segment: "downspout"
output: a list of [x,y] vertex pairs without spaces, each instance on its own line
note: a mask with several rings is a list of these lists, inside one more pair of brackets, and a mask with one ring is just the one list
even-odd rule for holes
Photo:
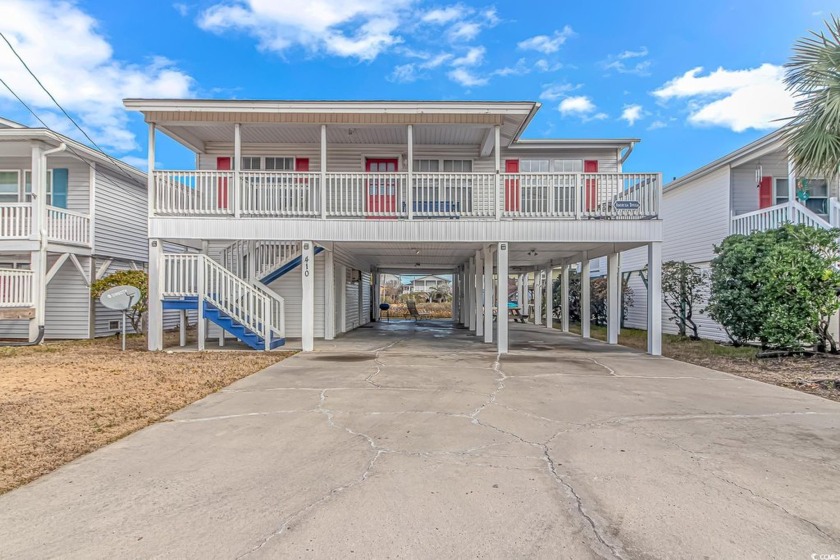
[[623,165],[633,151],[635,146],[635,142],[631,142],[628,147],[627,150],[621,158],[619,164]]

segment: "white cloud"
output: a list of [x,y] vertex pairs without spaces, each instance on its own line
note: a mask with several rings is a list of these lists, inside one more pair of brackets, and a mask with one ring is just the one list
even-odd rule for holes
[[189,14],[190,8],[186,3],[177,2],[172,5],[175,10],[183,17],[187,16]]
[[199,26],[206,30],[219,33],[231,30],[246,32],[257,38],[261,49],[281,53],[294,46],[301,46],[313,52],[324,52],[338,56],[356,58],[360,60],[372,60],[389,48],[402,42],[402,38],[396,33],[406,10],[413,4],[413,0],[309,0],[303,4],[292,0],[233,0],[232,2],[215,4],[203,12],[198,19]]
[[651,131],[663,128],[665,128],[668,126],[666,122],[662,120],[654,120],[647,128],[647,130]]
[[464,67],[456,67],[448,73],[449,78],[462,85],[467,87],[487,85],[488,81],[486,77],[479,76]]
[[601,63],[604,69],[613,71],[624,74],[633,74],[641,76],[646,76],[650,75],[651,60],[645,60],[649,53],[648,48],[644,46],[637,50],[626,50],[618,54],[608,56],[606,60]]
[[448,34],[449,39],[454,42],[463,41],[470,41],[476,38],[482,30],[482,26],[476,22],[462,22],[453,26],[450,30]]
[[541,100],[555,101],[567,95],[571,91],[572,91],[578,87],[570,84],[552,84],[545,86],[539,97]]
[[771,64],[763,64],[756,68],[741,70],[727,70],[721,67],[703,77],[703,67],[697,67],[671,80],[652,93],[663,102],[672,99],[684,99],[689,101],[689,114],[688,121],[692,124],[704,126],[722,126],[739,133],[750,128],[760,130],[780,127],[780,120],[794,115],[794,102],[783,83],[784,71],[783,67]]
[[632,127],[636,122],[644,117],[644,112],[642,106],[638,104],[632,104],[624,107],[622,113],[620,117],[621,120],[625,120]]
[[[164,58],[156,58],[143,65],[132,64],[116,59],[111,46],[99,31],[97,21],[72,3],[54,0],[4,0],[0,29],[48,89],[65,108],[75,116],[90,135],[104,148],[122,151],[137,149],[136,137],[128,128],[128,116],[121,104],[124,97],[186,97],[192,95],[193,79]],[[4,44],[0,52],[0,76],[53,127],[74,137],[80,137],[64,116],[57,116],[58,109]],[[13,99],[6,90],[1,89],[0,98]]]
[[399,65],[394,68],[389,78],[392,81],[400,83],[410,83],[416,81],[419,77],[416,65],[411,63],[407,63],[405,64]]
[[559,104],[558,109],[562,116],[567,117],[579,117],[582,121],[587,122],[594,120],[603,120],[608,118],[608,114],[601,112],[596,112],[597,107],[588,96],[583,95],[579,96],[572,96],[564,98]]
[[459,5],[442,8],[434,9],[428,12],[421,17],[421,21],[434,24],[446,24],[459,19],[465,15],[466,11],[464,7]]
[[460,66],[476,66],[482,63],[486,50],[484,47],[471,47],[464,55],[453,60],[452,65],[457,67]]
[[574,35],[572,28],[567,25],[561,30],[555,31],[551,36],[545,35],[539,35],[520,41],[517,45],[519,49],[526,50],[534,50],[545,54],[549,54],[557,52],[567,39]]

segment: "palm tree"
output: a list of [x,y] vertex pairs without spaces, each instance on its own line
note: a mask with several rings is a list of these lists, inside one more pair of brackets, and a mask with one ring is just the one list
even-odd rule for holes
[[832,16],[831,20],[825,22],[827,32],[813,32],[795,43],[791,59],[786,65],[785,84],[795,97],[797,115],[791,121],[786,134],[786,138],[794,165],[800,176],[822,176],[830,180],[840,175],[840,18]]

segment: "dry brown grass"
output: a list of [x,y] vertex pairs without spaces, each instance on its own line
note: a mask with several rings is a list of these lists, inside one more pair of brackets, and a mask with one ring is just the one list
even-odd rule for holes
[[[451,318],[452,305],[450,301],[445,303],[417,303],[416,306],[419,313],[427,312],[429,318],[439,319],[440,318]],[[401,303],[391,304],[390,310],[382,313],[389,313],[391,318],[405,318],[409,317],[406,304]]]
[[50,343],[38,347],[0,348],[0,494],[26,483],[82,455],[157,421],[176,410],[288,356],[290,352],[204,352],[151,353],[144,351],[145,340],[139,336],[128,340],[128,352],[121,352],[116,338]]
[[[840,357],[828,355],[817,355],[810,357],[757,358],[757,349],[752,347],[736,347],[720,344],[707,340],[697,341],[666,334],[663,337],[663,355],[678,360],[752,379],[817,395],[831,400],[840,401]],[[645,351],[647,347],[647,331],[635,329],[622,329],[619,338],[619,344]],[[592,326],[591,333],[594,339],[606,340],[606,327]],[[579,325],[572,325],[570,330],[579,334]]]

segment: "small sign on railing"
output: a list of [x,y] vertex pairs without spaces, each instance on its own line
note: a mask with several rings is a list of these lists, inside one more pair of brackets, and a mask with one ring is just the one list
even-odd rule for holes
[[640,208],[640,202],[635,200],[618,200],[614,202],[614,208],[617,210],[636,210]]

